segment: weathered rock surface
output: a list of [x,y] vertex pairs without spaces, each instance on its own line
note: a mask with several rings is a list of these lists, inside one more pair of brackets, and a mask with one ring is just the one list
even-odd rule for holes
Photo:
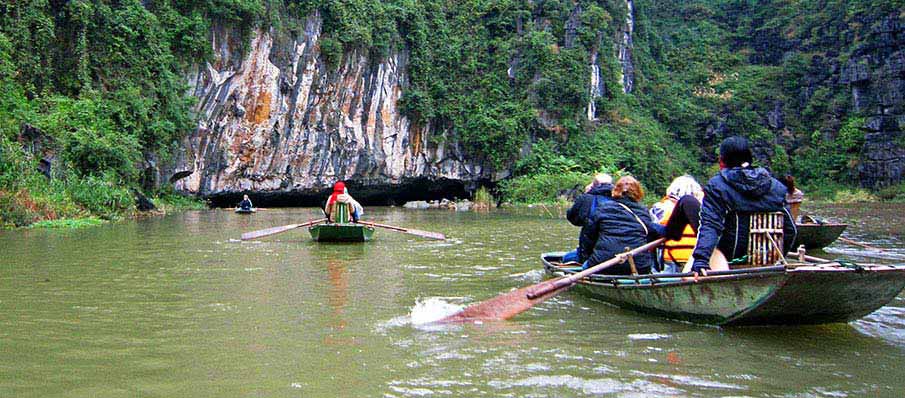
[[861,184],[868,187],[881,187],[905,181],[905,23],[899,15],[890,15],[883,19],[872,31],[872,36],[865,42],[872,43],[859,49],[843,70],[841,81],[851,87],[853,106],[856,110],[868,116],[864,128],[865,132],[865,143],[862,149],[861,160],[857,170]]
[[495,172],[482,162],[464,158],[456,142],[434,143],[429,136],[444,135],[428,126],[415,126],[398,111],[397,104],[406,83],[406,51],[397,51],[379,59],[363,51],[348,52],[333,66],[328,64],[320,52],[318,39],[321,31],[321,18],[315,14],[307,19],[304,32],[296,37],[275,37],[267,31],[254,31],[246,51],[237,54],[234,34],[224,29],[216,30],[214,43],[215,61],[195,68],[190,77],[193,95],[198,98],[197,110],[200,120],[197,130],[186,140],[185,151],[172,172],[192,173],[174,183],[177,190],[208,197],[229,196],[248,191],[276,194],[321,194],[336,180],[353,180],[379,194],[379,187],[401,186],[416,180],[423,185],[439,180],[466,183],[492,179]]

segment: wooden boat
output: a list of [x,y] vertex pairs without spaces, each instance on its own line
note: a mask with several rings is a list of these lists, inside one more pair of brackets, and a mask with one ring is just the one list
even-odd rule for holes
[[256,212],[258,210],[254,208],[248,209],[236,208],[234,211],[235,213],[240,214],[251,214]]
[[[820,324],[851,321],[862,317],[889,303],[905,288],[905,266],[867,265],[831,263],[806,263],[738,269],[712,273],[695,281],[686,277],[690,274],[622,276],[595,275],[578,283],[575,289],[596,299],[625,308],[678,320],[723,326]],[[542,262],[548,274],[558,276],[578,272],[559,263],[564,253],[547,253],[542,255]]]
[[814,223],[809,223],[805,224],[796,224],[798,235],[796,240],[797,244],[803,245],[809,250],[821,249],[829,245],[839,238],[848,226],[848,224],[832,224],[826,223],[822,224]]
[[313,239],[318,242],[362,242],[371,240],[374,232],[374,228],[356,223],[327,223],[325,224],[320,224],[309,227],[309,231]]

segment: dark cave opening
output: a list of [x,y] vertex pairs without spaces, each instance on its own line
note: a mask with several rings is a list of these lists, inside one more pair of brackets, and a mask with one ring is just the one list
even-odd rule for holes
[[[397,184],[373,184],[350,181],[346,183],[349,193],[364,206],[379,206],[402,205],[406,202],[422,200],[427,201],[435,200],[473,198],[474,191],[481,186],[494,186],[489,180],[467,181],[444,179],[415,178],[405,180]],[[213,207],[235,207],[242,199],[243,195],[248,194],[250,198],[256,207],[317,207],[322,206],[331,192],[330,188],[299,191],[261,192],[225,192],[202,196]]]

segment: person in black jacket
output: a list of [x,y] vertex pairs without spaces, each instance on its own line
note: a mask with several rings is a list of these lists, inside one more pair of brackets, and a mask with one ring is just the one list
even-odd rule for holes
[[603,201],[610,200],[611,192],[613,188],[612,181],[612,177],[608,174],[602,173],[595,175],[594,179],[587,188],[585,193],[580,195],[575,201],[572,206],[567,212],[566,216],[570,223],[581,228],[579,236],[579,245],[577,249],[567,253],[563,258],[563,262],[575,262],[582,263],[587,260],[591,253],[582,251],[582,247],[593,247],[593,240],[586,242],[586,240],[591,239],[587,235],[587,223],[589,218],[596,212],[596,208],[600,206]]
[[[581,248],[593,253],[582,267],[586,269],[606,261],[629,249],[634,249],[662,236],[664,227],[652,221],[647,209],[640,202],[644,194],[640,184],[635,178],[627,176],[619,179],[612,191],[612,200],[606,201],[591,218],[588,225],[589,237],[594,238],[594,246]],[[639,274],[650,273],[652,262],[651,252],[644,252],[634,256],[634,261]],[[611,275],[631,275],[630,263],[626,262],[606,268],[599,272]]]
[[250,210],[254,207],[248,195],[244,195],[242,200],[239,205],[239,209],[247,211]]
[[788,253],[794,246],[798,234],[785,199],[787,190],[783,184],[774,178],[764,168],[751,166],[753,158],[747,139],[740,137],[729,137],[720,144],[720,172],[709,181],[704,188],[705,193],[701,209],[697,243],[693,253],[692,272],[703,272],[710,269],[710,259],[717,248],[728,261],[743,258],[747,253],[750,214],[762,212],[783,212],[784,246],[784,253]]

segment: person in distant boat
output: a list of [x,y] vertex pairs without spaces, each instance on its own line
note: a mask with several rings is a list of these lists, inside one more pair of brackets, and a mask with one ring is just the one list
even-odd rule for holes
[[663,271],[669,273],[678,272],[688,262],[697,240],[697,232],[699,225],[699,214],[703,197],[703,189],[692,176],[685,175],[675,178],[667,189],[666,195],[662,200],[651,207],[650,212],[654,221],[665,226],[667,239],[661,251]]
[[[626,176],[619,179],[612,190],[612,200],[603,201],[588,223],[588,236],[594,240],[593,247],[585,247],[581,249],[592,253],[583,265],[584,269],[604,262],[627,250],[626,248],[636,248],[663,235],[664,228],[652,220],[646,208],[640,203],[644,195],[640,182],[631,176]],[[649,274],[651,269],[652,257],[648,251],[634,255],[635,268],[639,274]],[[606,268],[599,272],[610,275],[627,275],[633,272],[629,261]]]
[[791,214],[794,220],[798,221],[800,213],[800,206],[804,199],[804,195],[802,191],[796,187],[794,177],[790,175],[786,175],[782,181],[787,189],[786,200],[789,205]]
[[344,203],[348,204],[351,212],[351,217],[353,222],[358,222],[360,218],[364,213],[363,208],[358,202],[349,195],[344,183],[340,181],[335,183],[333,188],[333,192],[325,204],[324,211],[328,218],[331,222],[335,221],[334,212],[336,202],[337,203]]
[[242,200],[239,204],[239,208],[244,211],[248,211],[252,210],[253,206],[253,205],[248,195],[244,195]]
[[587,227],[588,219],[592,216],[603,201],[610,200],[612,188],[613,190],[612,178],[609,174],[601,173],[596,175],[590,184],[586,187],[585,192],[577,197],[573,205],[567,212],[567,218],[570,223],[581,228],[579,239],[579,247],[563,256],[563,262],[575,262],[582,263],[587,260],[591,253],[582,251],[582,247],[593,247],[594,240],[587,235]]
[[785,199],[787,191],[786,187],[772,176],[765,168],[752,166],[753,156],[747,139],[736,136],[725,139],[721,144],[719,150],[720,172],[705,185],[696,245],[694,250],[691,271],[705,274],[712,266],[726,269],[732,260],[743,258],[747,254],[750,214],[764,212],[783,212],[784,247],[782,253],[788,253],[794,246],[797,235],[797,230]]

